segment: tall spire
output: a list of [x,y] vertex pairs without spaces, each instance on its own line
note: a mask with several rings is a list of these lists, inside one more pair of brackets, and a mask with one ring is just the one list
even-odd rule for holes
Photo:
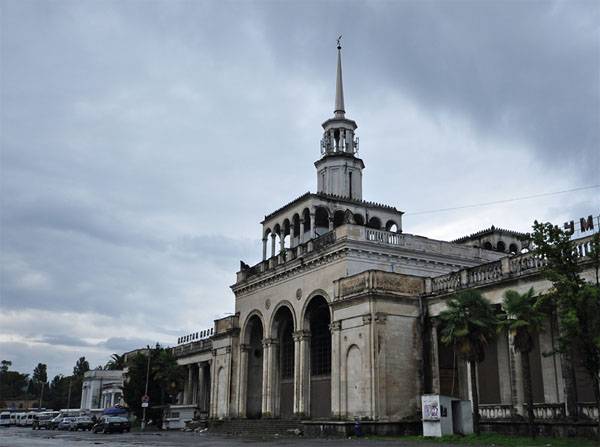
[[342,74],[341,53],[341,34],[337,40],[337,48],[338,52],[337,65],[336,90],[335,107],[334,114],[336,118],[344,118],[345,114],[344,100],[343,89]]

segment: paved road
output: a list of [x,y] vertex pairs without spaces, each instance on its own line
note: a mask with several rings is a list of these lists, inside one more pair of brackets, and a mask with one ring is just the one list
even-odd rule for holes
[[[381,447],[398,446],[429,447],[429,443],[407,443],[396,440],[316,439],[292,438],[278,438],[254,439],[236,438],[206,433],[175,432],[110,434],[96,434],[88,432],[34,431],[29,428],[17,427],[1,427],[0,432],[0,447],[90,447],[94,446],[119,447],[185,447],[189,446],[200,447],[249,447],[267,444],[273,446],[332,447],[344,446],[349,447]],[[435,444],[435,447],[445,447],[440,444]]]

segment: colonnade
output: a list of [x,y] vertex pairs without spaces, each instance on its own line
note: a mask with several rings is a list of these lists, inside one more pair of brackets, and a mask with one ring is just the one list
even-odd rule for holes
[[185,405],[194,405],[198,407],[201,412],[208,412],[210,403],[210,380],[211,375],[210,368],[210,361],[205,361],[187,365],[187,379],[184,384],[184,388],[181,403]]

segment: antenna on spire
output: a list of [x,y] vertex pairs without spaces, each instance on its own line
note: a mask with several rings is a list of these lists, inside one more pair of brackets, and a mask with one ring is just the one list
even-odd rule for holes
[[341,42],[342,34],[337,39],[337,47],[338,51],[337,60],[336,92],[334,114],[336,118],[344,118],[344,100],[343,89],[342,74],[341,51]]

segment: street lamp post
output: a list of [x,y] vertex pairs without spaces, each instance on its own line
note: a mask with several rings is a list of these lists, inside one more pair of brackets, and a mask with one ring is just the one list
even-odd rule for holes
[[[144,399],[146,399],[148,395],[148,387],[149,377],[150,361],[151,351],[149,345],[148,348],[148,353],[147,366],[146,377],[145,390]],[[143,430],[145,430],[146,424],[146,408],[148,404],[148,402],[144,401],[142,403],[143,409],[142,407],[143,414],[141,428]]]

